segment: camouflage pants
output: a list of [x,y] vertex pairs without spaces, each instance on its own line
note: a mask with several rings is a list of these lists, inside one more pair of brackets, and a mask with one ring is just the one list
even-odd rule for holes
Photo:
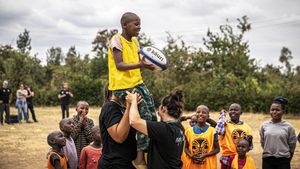
[[[126,92],[127,91],[131,92],[134,88],[136,92],[140,94],[142,98],[142,102],[138,105],[138,108],[141,118],[145,120],[156,121],[157,121],[156,113],[155,110],[154,101],[152,95],[149,91],[145,84],[144,85],[143,83],[138,85],[133,88],[121,90],[117,90],[113,91],[113,94],[122,100],[125,100]],[[137,143],[137,149],[140,150],[147,150],[149,142],[149,138],[143,134],[139,132],[138,131],[136,135]]]

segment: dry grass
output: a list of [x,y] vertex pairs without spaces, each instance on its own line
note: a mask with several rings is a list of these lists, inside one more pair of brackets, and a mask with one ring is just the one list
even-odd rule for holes
[[[47,134],[51,131],[58,130],[58,123],[61,117],[60,108],[58,107],[39,107],[41,108],[36,108],[38,123],[34,123],[26,124],[27,123],[8,125],[0,126],[0,163],[0,169],[39,169],[46,168],[46,161],[45,157],[49,147],[46,141]],[[244,113],[242,119],[252,127],[254,136],[254,149],[250,153],[254,159],[258,168],[261,168],[261,156],[262,150],[259,143],[259,127],[262,122],[269,119],[268,115]],[[297,144],[296,152],[292,161],[292,169],[300,169],[300,146]],[[292,117],[291,116],[286,119],[294,126],[297,133],[300,131],[300,118]],[[100,108],[90,108],[89,117],[93,119],[96,125],[98,123],[98,117]],[[218,119],[218,113],[211,113],[211,117],[216,120]],[[16,109],[11,108],[12,114],[17,114]],[[75,112],[74,108],[71,108],[70,115],[74,114]]]

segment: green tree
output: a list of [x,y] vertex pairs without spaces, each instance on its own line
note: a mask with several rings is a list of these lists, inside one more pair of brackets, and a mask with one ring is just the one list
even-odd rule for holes
[[56,66],[60,66],[61,64],[64,60],[64,55],[61,48],[59,47],[51,47],[51,48],[47,50],[46,56],[47,66],[51,66],[49,65]]
[[17,43],[17,47],[20,51],[22,53],[29,54],[31,49],[31,41],[30,34],[29,36],[30,30],[29,32],[26,28],[23,33],[19,34],[18,38],[16,42]]
[[290,62],[291,59],[293,58],[292,53],[287,47],[283,47],[281,50],[281,55],[279,57],[279,61],[284,64],[285,64],[286,72],[287,75],[290,75],[292,72],[292,66]]

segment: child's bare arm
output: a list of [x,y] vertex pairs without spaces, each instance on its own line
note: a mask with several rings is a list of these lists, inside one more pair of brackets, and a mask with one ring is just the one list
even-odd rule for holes
[[118,70],[129,70],[133,69],[142,68],[143,66],[141,62],[137,64],[128,64],[123,62],[122,55],[122,51],[118,50],[120,49],[114,48],[113,51],[113,55],[116,66]]

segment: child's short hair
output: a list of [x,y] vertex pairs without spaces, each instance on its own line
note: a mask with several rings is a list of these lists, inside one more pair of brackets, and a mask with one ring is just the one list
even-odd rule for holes
[[202,108],[207,110],[207,112],[209,112],[209,108],[205,105],[201,105],[197,106],[197,109],[201,107]]
[[91,132],[93,134],[99,130],[100,130],[100,129],[98,125],[94,125],[96,126],[92,127]]
[[49,146],[53,147],[55,145],[53,141],[55,136],[56,136],[62,132],[60,131],[54,131],[50,133],[49,133],[47,137],[47,142]]
[[78,101],[77,104],[76,108],[80,106],[78,105],[84,105],[89,106],[88,102],[84,101]]
[[64,127],[64,126],[66,122],[69,122],[67,121],[72,119],[70,118],[66,118],[62,119],[59,123],[59,127],[62,132]]
[[233,106],[237,106],[240,110],[240,112],[242,112],[242,108],[240,104],[238,103],[232,103],[229,107]]
[[122,26],[130,21],[130,17],[134,16],[138,17],[138,15],[134,13],[130,12],[127,12],[123,14],[121,18],[120,22]]

